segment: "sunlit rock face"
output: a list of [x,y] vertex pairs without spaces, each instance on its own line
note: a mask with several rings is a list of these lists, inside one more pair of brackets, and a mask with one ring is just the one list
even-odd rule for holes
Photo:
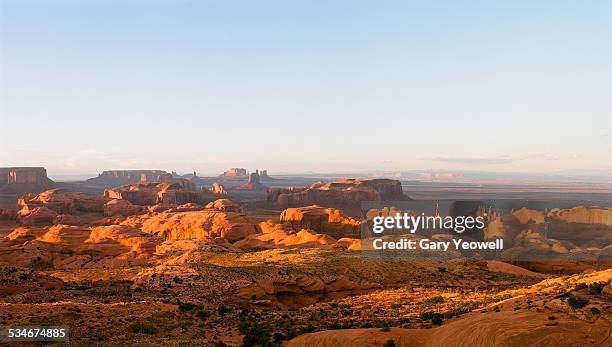
[[45,167],[11,167],[7,168],[0,168],[0,193],[9,194],[14,194],[37,193],[46,190],[55,186],[55,183],[47,177],[47,173]]
[[96,177],[88,179],[87,183],[91,185],[109,188],[114,187],[142,182],[142,183],[149,182],[163,182],[171,178],[171,174],[163,170],[110,170],[108,171],[104,171]]
[[325,206],[354,206],[363,201],[405,201],[411,199],[402,193],[401,181],[386,179],[358,179],[346,179],[336,180],[327,184],[321,183],[317,183],[305,188],[276,188],[268,190],[268,201],[273,202],[280,206],[285,207],[301,206],[315,204]]

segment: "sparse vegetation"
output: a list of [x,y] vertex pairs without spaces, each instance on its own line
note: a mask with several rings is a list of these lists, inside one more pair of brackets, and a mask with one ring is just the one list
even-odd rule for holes
[[587,305],[589,301],[586,299],[582,298],[578,296],[573,295],[569,297],[567,302],[570,307],[574,309],[578,309],[582,308]]
[[156,326],[142,322],[138,322],[136,323],[135,323],[130,326],[130,330],[135,333],[146,334],[154,335],[158,333],[158,329]]

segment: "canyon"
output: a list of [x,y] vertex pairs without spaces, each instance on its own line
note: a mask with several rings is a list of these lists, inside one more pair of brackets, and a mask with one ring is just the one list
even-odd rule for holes
[[[50,184],[48,189],[24,192],[9,206],[0,208],[0,320],[18,325],[51,323],[71,326],[71,342],[91,345],[103,340],[118,345],[147,342],[152,335],[163,344],[241,345],[250,339],[261,338],[275,345],[299,346],[320,345],[381,345],[391,341],[397,346],[466,344],[494,340],[501,344],[530,343],[530,333],[542,334],[538,342],[553,344],[561,338],[574,343],[586,339],[577,329],[589,329],[588,342],[601,345],[610,323],[612,209],[600,205],[545,208],[522,207],[503,212],[478,207],[491,217],[486,229],[480,235],[464,234],[465,240],[502,241],[509,247],[492,259],[483,254],[454,252],[445,259],[388,259],[368,256],[368,218],[397,213],[401,202],[411,202],[398,180],[371,178],[333,179],[301,185],[290,184],[306,180],[271,178],[265,170],[230,169],[220,176],[179,175],[159,170],[106,171],[96,179],[67,186],[79,189],[95,183],[97,193],[68,189],[65,182],[49,182],[45,172],[38,169],[13,180],[27,190]],[[447,242],[448,234],[414,235],[415,240],[427,238],[438,243]],[[387,209],[362,211],[362,202],[388,203]],[[478,325],[479,334],[463,333]],[[574,308],[574,301],[587,303]]]

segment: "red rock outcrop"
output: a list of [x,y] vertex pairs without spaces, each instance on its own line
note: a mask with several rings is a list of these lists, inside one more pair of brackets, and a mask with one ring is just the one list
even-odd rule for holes
[[362,221],[346,216],[338,209],[322,207],[315,205],[296,208],[289,208],[283,211],[280,215],[280,221],[290,224],[294,230],[306,229],[310,229],[336,237],[358,237],[360,234]]
[[6,208],[4,209],[0,209],[0,220],[16,220],[17,218],[18,210],[16,209],[10,208]]
[[283,248],[323,248],[330,249],[335,246],[336,240],[328,235],[320,234],[310,230],[303,229],[297,232],[293,231],[285,225],[277,224],[268,221],[260,223],[261,234],[256,234],[250,235],[243,239],[234,243],[234,246],[244,250]]
[[119,215],[126,216],[137,215],[145,212],[146,208],[138,205],[134,205],[128,200],[113,199],[105,204],[104,209],[104,216],[114,216]]
[[87,180],[87,184],[108,188],[137,183],[142,182],[162,182],[170,176],[171,179],[172,175],[165,171],[161,170],[113,170],[109,171],[104,171],[96,177]]
[[24,206],[18,213],[18,218],[21,224],[25,226],[42,225],[49,225],[53,223],[58,214],[58,213],[48,208],[44,207],[39,207],[29,208],[28,206]]
[[314,184],[307,188],[301,189],[292,188],[286,189],[272,189],[268,191],[268,201],[274,202],[281,206],[301,206],[315,204],[327,206],[353,206],[358,204],[363,201],[400,201],[411,200],[402,193],[401,183],[397,180],[383,179],[343,179],[333,181],[328,184]]
[[[228,195],[228,193],[223,185],[220,184],[216,182],[212,184],[212,185],[209,189],[209,191],[215,194],[220,196],[224,196]],[[202,187],[203,190],[207,188]]]
[[22,197],[18,202],[20,206],[29,208],[40,207],[46,207],[60,214],[73,214],[78,211],[83,212],[104,212],[104,206],[110,199],[103,196],[91,195],[80,192],[77,192],[64,189],[52,189],[36,195],[28,194]]
[[231,242],[237,241],[250,235],[258,232],[257,228],[258,220],[235,212],[223,212],[211,210],[205,210],[201,211],[179,212],[164,212],[142,220],[142,231],[153,234],[167,240],[198,239],[204,239],[218,237],[222,237]]
[[59,214],[54,218],[53,223],[54,224],[75,225],[80,225],[82,224],[82,220],[77,216],[72,215],[68,214]]
[[243,190],[258,191],[262,191],[264,192],[268,190],[268,187],[264,186],[260,181],[260,177],[257,171],[253,173],[250,173],[249,176],[247,183],[236,188],[236,189]]
[[231,200],[227,199],[218,199],[214,201],[207,204],[206,207],[208,209],[214,209],[219,211],[230,212],[241,212],[241,206]]
[[351,238],[342,238],[337,241],[336,246],[337,247],[346,248],[351,251],[357,251],[362,249],[362,241],[361,239]]
[[212,201],[217,197],[211,192],[205,190],[197,192],[192,181],[184,179],[173,179],[173,182],[151,183],[143,183],[133,184],[111,189],[106,189],[104,195],[109,198],[127,200],[136,205],[174,204],[179,205],[189,203],[200,203]]
[[10,167],[8,168],[0,168],[0,192],[4,194],[14,194],[37,193],[53,187],[55,183],[47,177],[46,169],[42,167]]
[[246,169],[242,168],[230,168],[221,175],[221,177],[230,178],[235,178],[246,177],[247,173]]
[[86,228],[63,225],[58,225],[45,229],[33,229],[19,228],[15,230],[4,239],[0,241],[0,264],[16,266],[31,266],[35,264],[44,265],[59,268],[94,268],[136,265],[149,261],[153,258],[157,247],[163,240],[132,227],[121,225],[104,226],[92,228]]
[[543,211],[539,211],[525,208],[520,209],[511,213],[519,220],[521,224],[540,224],[544,223],[545,218],[545,214]]
[[246,285],[237,290],[237,295],[242,298],[249,299],[264,299],[272,301],[275,305],[281,308],[289,308],[305,306],[321,301],[330,296],[338,297],[344,294],[349,295],[367,291],[380,287],[379,283],[363,282],[356,282],[343,275],[337,276],[323,276],[323,277],[307,275],[279,275],[266,280],[257,281]]
[[563,221],[567,223],[596,224],[610,226],[612,226],[612,208],[592,208],[579,206],[574,208],[561,210],[557,209],[551,210],[548,215],[550,218]]

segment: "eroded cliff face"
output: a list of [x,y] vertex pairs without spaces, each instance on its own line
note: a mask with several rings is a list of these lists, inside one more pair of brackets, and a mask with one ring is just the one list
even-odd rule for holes
[[247,176],[247,172],[246,169],[242,168],[231,168],[227,170],[221,175],[221,177],[230,178],[241,177],[245,177]]
[[97,177],[88,179],[86,183],[93,185],[108,188],[116,187],[118,186],[143,182],[163,182],[173,177],[171,174],[163,170],[110,170],[108,171],[104,171]]
[[358,179],[347,179],[335,180],[328,184],[320,183],[316,183],[306,188],[276,188],[268,190],[268,201],[274,202],[278,205],[284,207],[302,206],[315,204],[325,206],[354,206],[363,201],[405,201],[411,199],[403,194],[400,181],[388,179]]
[[214,200],[220,196],[208,190],[196,191],[195,187],[192,181],[184,179],[173,179],[170,181],[159,183],[138,183],[105,190],[104,195],[109,198],[126,200],[135,205],[175,204],[179,205],[189,203],[206,203]]
[[237,189],[241,190],[262,191],[265,193],[267,190],[269,188],[260,183],[260,177],[258,172],[253,172],[255,173],[250,173],[249,176],[247,183],[237,188]]
[[357,219],[345,215],[338,209],[322,207],[315,205],[297,208],[289,208],[283,211],[280,215],[280,221],[283,223],[289,223],[294,230],[307,229],[311,229],[337,238],[344,237],[359,237],[361,228],[363,222]]
[[8,168],[0,168],[0,193],[5,194],[15,194],[38,193],[48,189],[54,187],[55,183],[47,177],[47,173],[45,167],[12,167]]

